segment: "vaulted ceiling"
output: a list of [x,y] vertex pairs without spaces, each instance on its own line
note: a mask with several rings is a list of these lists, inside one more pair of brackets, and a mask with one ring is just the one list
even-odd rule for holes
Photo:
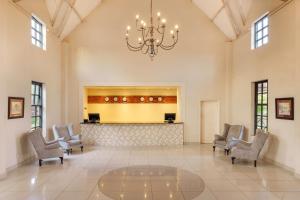
[[[237,38],[245,29],[246,22],[251,6],[255,0],[191,0],[194,4],[202,10],[212,21],[229,39],[233,40]],[[51,21],[51,25],[54,32],[60,39],[63,39],[71,33],[95,8],[101,4],[102,0],[45,0],[50,16]],[[275,0],[273,1],[284,2],[288,0]],[[23,0],[13,0],[15,2],[19,2]]]
[[[192,2],[202,10],[219,28],[227,37],[231,39],[235,39],[241,33],[242,29],[245,24],[246,18],[253,0],[192,0]],[[53,27],[56,34],[62,39],[68,35],[76,26],[80,24],[87,15],[101,3],[101,0],[45,0],[50,14]]]
[[101,0],[45,0],[48,8],[53,28],[58,37],[62,39],[64,38],[74,30],[84,19],[87,16],[101,3]]
[[217,26],[228,38],[232,39],[236,39],[241,33],[246,23],[247,16],[249,12],[251,6],[254,0],[196,0],[192,0]]

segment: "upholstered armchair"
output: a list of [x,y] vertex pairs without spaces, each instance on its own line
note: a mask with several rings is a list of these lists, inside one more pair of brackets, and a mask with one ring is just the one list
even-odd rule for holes
[[70,125],[62,126],[58,126],[54,125],[53,127],[53,131],[55,138],[63,149],[67,152],[68,156],[71,152],[72,153],[74,147],[79,147],[81,148],[81,152],[83,152],[83,144],[81,140],[81,135],[75,135],[73,131],[73,127],[70,123]]
[[213,148],[214,152],[216,147],[223,149],[224,149],[225,154],[228,154],[232,147],[233,147],[239,143],[239,141],[243,139],[244,135],[244,126],[238,125],[233,125],[225,124],[224,126],[224,130],[222,135],[215,135],[215,139],[213,143]]
[[27,133],[28,137],[34,148],[37,154],[39,161],[39,166],[42,166],[42,162],[44,159],[53,158],[60,158],[61,164],[63,164],[63,151],[60,147],[57,141],[47,142],[45,140],[42,134],[42,129],[37,129]]
[[254,165],[256,168],[258,157],[259,159],[259,155],[263,147],[267,140],[269,134],[268,133],[264,133],[261,129],[258,129],[254,138],[253,143],[249,143],[244,141],[240,141],[232,150],[231,156],[232,160],[232,164],[234,164],[235,159],[244,159],[252,161],[254,161]]

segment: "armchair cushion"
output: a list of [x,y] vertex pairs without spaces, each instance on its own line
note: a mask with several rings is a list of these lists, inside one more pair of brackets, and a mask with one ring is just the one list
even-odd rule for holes
[[226,141],[224,140],[216,140],[215,143],[216,144],[220,146],[225,146],[226,145]]
[[76,145],[80,145],[81,143],[81,141],[79,140],[70,140],[66,142],[72,146]]
[[215,140],[218,141],[218,140],[223,141],[221,140],[225,141],[227,139],[223,136],[219,135],[215,135]]
[[64,140],[68,141],[68,140],[72,139],[71,138],[69,134],[68,129],[66,126],[61,126],[63,127],[56,127],[58,135],[60,138],[63,137],[64,137]]
[[81,140],[81,135],[72,135],[71,138],[71,140]]

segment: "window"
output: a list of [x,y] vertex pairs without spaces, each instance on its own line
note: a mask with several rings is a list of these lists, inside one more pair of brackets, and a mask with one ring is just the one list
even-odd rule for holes
[[31,38],[32,44],[36,46],[45,50],[46,50],[46,33],[45,28],[46,30],[44,23],[36,17],[34,16],[32,16],[31,21]]
[[31,128],[33,129],[42,128],[43,120],[43,87],[42,83],[34,82],[32,82],[31,91]]
[[269,41],[269,16],[267,15],[263,15],[265,16],[259,19],[259,20],[254,23],[252,32],[253,44],[253,49],[258,48],[262,46],[267,44]]
[[256,82],[255,85],[255,130],[257,129],[261,129],[267,131],[268,129],[268,81],[266,80],[264,81]]

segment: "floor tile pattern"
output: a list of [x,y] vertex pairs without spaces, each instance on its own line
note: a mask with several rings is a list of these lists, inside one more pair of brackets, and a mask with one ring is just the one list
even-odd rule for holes
[[192,192],[183,199],[187,200],[191,200],[199,196],[205,189],[204,181],[196,174],[175,167],[144,165],[139,165],[135,166],[129,166],[110,171],[101,177],[98,183],[98,188],[103,194],[112,199],[146,199],[152,199],[158,196],[162,196],[167,199],[178,198],[183,198],[183,192]]
[[[7,178],[0,181],[0,200],[105,200],[118,199],[122,200],[118,192],[110,192],[111,197],[107,197],[103,192],[99,190],[99,180],[104,175],[116,169],[142,165],[151,166],[160,165],[158,166],[175,167],[196,174],[204,181],[204,191],[197,197],[198,192],[193,190],[197,185],[190,181],[183,181],[179,189],[170,183],[169,187],[172,192],[171,196],[165,192],[163,181],[153,179],[152,192],[146,192],[150,190],[145,189],[148,200],[166,200],[170,199],[179,200],[188,200],[194,198],[194,200],[300,200],[300,180],[295,178],[293,174],[273,165],[259,160],[257,168],[254,168],[252,162],[241,161],[237,160],[235,165],[231,164],[230,157],[224,155],[224,152],[219,150],[213,153],[211,145],[193,145],[188,145],[172,147],[130,147],[125,148],[99,147],[87,147],[84,153],[74,150],[73,154],[69,156],[65,155],[65,160],[64,165],[60,165],[58,160],[52,160],[44,163],[43,167],[39,167],[37,162],[29,163],[10,172]],[[133,182],[133,187],[127,187],[122,199],[139,200],[145,198],[132,190],[143,187]],[[117,188],[118,182],[114,182],[112,177],[110,183]]]

